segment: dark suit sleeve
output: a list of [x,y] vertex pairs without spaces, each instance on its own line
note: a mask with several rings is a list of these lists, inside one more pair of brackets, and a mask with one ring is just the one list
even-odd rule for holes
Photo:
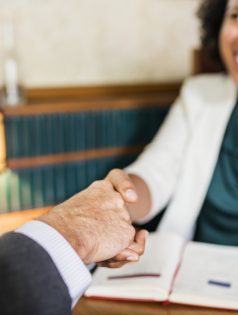
[[71,299],[67,288],[62,278],[52,260],[46,251],[34,241],[22,234],[13,232],[3,235],[0,239],[0,315],[67,315],[71,314]]

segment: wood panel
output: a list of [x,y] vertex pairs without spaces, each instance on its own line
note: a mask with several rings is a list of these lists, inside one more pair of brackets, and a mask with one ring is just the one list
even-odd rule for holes
[[5,116],[31,116],[44,114],[67,113],[73,112],[109,110],[118,109],[128,109],[144,107],[163,107],[173,102],[176,96],[172,94],[170,95],[162,95],[142,97],[118,98],[109,99],[105,100],[83,101],[73,101],[54,103],[41,103],[33,105],[26,105],[14,107],[4,107],[3,110]]
[[7,160],[6,165],[12,170],[18,169],[29,168],[40,166],[53,165],[70,162],[84,160],[88,160],[107,157],[120,156],[130,154],[134,154],[139,153],[143,150],[143,146],[132,146],[130,147],[121,147],[97,149],[79,152],[71,152],[67,153],[50,155],[35,157],[24,158],[12,159]]
[[95,300],[83,298],[76,304],[72,315],[226,315],[237,314],[237,312],[233,312],[228,310],[220,310],[212,308],[198,307],[192,306],[188,306],[168,304],[137,302],[109,301],[103,300]]
[[52,207],[48,207],[31,210],[28,210],[10,213],[4,214],[0,214],[0,234],[8,232],[14,230],[23,224],[40,216],[48,212]]
[[46,102],[56,102],[68,100],[94,100],[110,98],[122,98],[134,96],[141,97],[146,96],[166,94],[169,95],[173,94],[176,95],[181,87],[181,82],[175,82],[148,83],[132,84],[128,84],[96,86],[89,86],[61,87],[39,88],[31,88],[27,89],[26,94],[27,99],[29,104],[32,104]]

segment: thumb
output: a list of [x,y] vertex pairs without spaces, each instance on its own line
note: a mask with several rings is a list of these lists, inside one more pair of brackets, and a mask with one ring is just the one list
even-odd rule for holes
[[131,203],[136,202],[138,198],[135,187],[131,179],[127,173],[122,170],[118,169],[114,169],[106,176],[106,180],[110,181],[116,191],[120,193],[125,202]]

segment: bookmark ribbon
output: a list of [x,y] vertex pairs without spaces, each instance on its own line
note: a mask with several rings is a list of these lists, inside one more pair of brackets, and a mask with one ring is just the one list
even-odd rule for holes
[[138,278],[158,278],[162,275],[154,273],[153,273],[137,273],[133,274],[122,275],[114,276],[110,276],[106,279],[111,280],[123,279]]

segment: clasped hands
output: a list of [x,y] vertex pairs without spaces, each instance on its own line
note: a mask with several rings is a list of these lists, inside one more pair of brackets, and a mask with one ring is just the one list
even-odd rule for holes
[[124,171],[115,169],[110,172],[104,180],[96,181],[87,188],[54,208],[48,213],[40,217],[38,220],[50,225],[63,235],[64,237],[75,250],[85,264],[96,263],[101,266],[113,268],[117,268],[130,261],[137,261],[144,251],[146,238],[149,233],[145,230],[136,231],[131,224],[131,220],[127,205],[137,201],[137,195],[132,182],[129,177]]
[[[128,262],[133,261],[138,261],[140,256],[144,253],[146,239],[148,235],[148,231],[144,230],[135,230],[134,238],[130,245],[125,249],[121,252],[112,258],[97,264],[98,265],[111,268],[116,268],[120,267]],[[124,207],[128,210],[127,204],[135,203],[138,198],[134,185],[129,176],[123,171],[119,169],[113,169],[107,176],[105,179],[107,181],[111,184],[114,190],[120,194],[120,196],[123,200]],[[131,224],[131,219],[129,216],[129,221]]]

